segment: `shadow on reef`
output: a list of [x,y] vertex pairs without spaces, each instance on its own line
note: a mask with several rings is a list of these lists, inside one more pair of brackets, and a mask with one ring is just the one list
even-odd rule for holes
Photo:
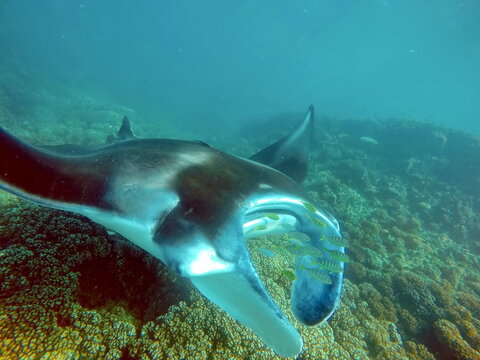
[[142,323],[156,319],[158,316],[166,314],[171,305],[176,304],[182,299],[181,282],[172,282],[171,278],[166,275],[168,271],[156,259],[145,261],[146,254],[121,240],[121,245],[113,244],[114,254],[105,258],[98,258],[90,259],[75,267],[71,270],[79,273],[78,286],[75,292],[75,300],[85,308],[92,309],[111,306],[113,304],[122,306],[130,312],[133,317]]
[[[79,216],[37,207],[18,201],[17,207],[7,209],[3,207],[0,222],[1,246],[6,249],[0,258],[1,274],[0,298],[4,304],[16,306],[36,300],[59,313],[58,326],[67,326],[71,322],[62,314],[72,301],[88,309],[110,308],[121,305],[137,323],[145,323],[165,314],[171,306],[182,300],[182,281],[172,282],[171,276],[161,263],[119,236],[115,235],[109,236],[103,228]],[[55,286],[66,291],[47,294]]]

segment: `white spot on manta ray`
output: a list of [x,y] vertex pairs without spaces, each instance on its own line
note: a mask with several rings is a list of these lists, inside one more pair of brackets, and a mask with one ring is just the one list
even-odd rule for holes
[[169,164],[155,171],[152,169],[139,169],[137,165],[133,163],[129,163],[123,166],[121,175],[114,176],[111,185],[110,189],[106,197],[110,201],[119,209],[128,214],[134,219],[144,222],[156,222],[162,214],[171,211],[177,204],[179,200],[179,196],[174,191],[173,187],[177,180],[179,173],[194,165],[203,166],[212,160],[212,156],[207,152],[198,152],[196,153],[185,153],[175,154],[174,159]]
[[189,270],[189,275],[191,276],[202,275],[206,273],[213,274],[211,273],[222,272],[232,267],[231,264],[221,260],[217,255],[215,250],[212,248],[204,248],[206,249],[199,250],[196,258],[190,263]]

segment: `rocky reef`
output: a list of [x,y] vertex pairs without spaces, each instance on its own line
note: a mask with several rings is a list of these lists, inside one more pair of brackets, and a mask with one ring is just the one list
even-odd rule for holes
[[[269,291],[303,336],[306,345],[299,359],[428,359],[453,360],[480,359],[480,138],[420,122],[400,120],[371,121],[318,119],[317,142],[312,150],[310,174],[304,186],[312,200],[336,215],[350,245],[344,292],[339,309],[327,323],[316,327],[303,326],[295,321],[289,309],[290,279],[281,271],[292,265],[290,257],[257,250],[266,249],[277,240],[272,237],[252,239],[249,244],[254,262]],[[196,291],[189,282],[170,273],[161,263],[119,236],[79,216],[32,205],[6,193],[0,193],[0,359],[106,359],[110,360],[207,359],[279,359],[255,335],[219,310]],[[117,108],[107,127],[97,129],[95,134],[82,131],[90,126],[77,117],[62,123],[52,117],[44,123],[13,124],[9,119],[30,117],[10,112],[17,105],[0,101],[0,123],[35,143],[50,143],[66,136],[68,141],[86,144],[105,139],[121,111]],[[265,129],[265,136],[260,138],[243,134],[240,141],[227,138],[211,139],[214,145],[237,154],[248,155],[285,132],[281,127],[299,116],[284,116],[258,126],[258,133]],[[87,106],[86,114],[99,113]]]

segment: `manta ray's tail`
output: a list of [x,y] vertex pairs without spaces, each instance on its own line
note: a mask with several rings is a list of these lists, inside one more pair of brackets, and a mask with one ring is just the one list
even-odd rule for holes
[[303,121],[292,133],[288,135],[250,157],[250,159],[277,169],[297,182],[302,183],[306,177],[308,172],[308,156],[311,146],[313,135],[314,107],[311,104],[307,111]]

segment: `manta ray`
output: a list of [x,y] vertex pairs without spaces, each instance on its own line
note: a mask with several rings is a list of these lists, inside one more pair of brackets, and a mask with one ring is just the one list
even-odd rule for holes
[[303,346],[302,338],[268,293],[256,271],[245,240],[260,235],[299,232],[308,238],[308,247],[298,247],[291,297],[291,307],[294,315],[301,323],[312,326],[327,321],[338,305],[342,288],[345,251],[337,220],[310,201],[300,186],[307,175],[307,158],[312,145],[314,109],[310,106],[301,124],[290,134],[247,159],[228,154],[199,141],[136,138],[132,133],[129,121],[125,118],[119,131],[109,144],[93,148],[70,145],[38,147],[29,145],[0,128],[0,188],[39,205],[80,214],[128,239],[166,264],[169,269],[189,279],[205,297],[257,334],[267,346],[281,356],[292,357],[300,353]]

